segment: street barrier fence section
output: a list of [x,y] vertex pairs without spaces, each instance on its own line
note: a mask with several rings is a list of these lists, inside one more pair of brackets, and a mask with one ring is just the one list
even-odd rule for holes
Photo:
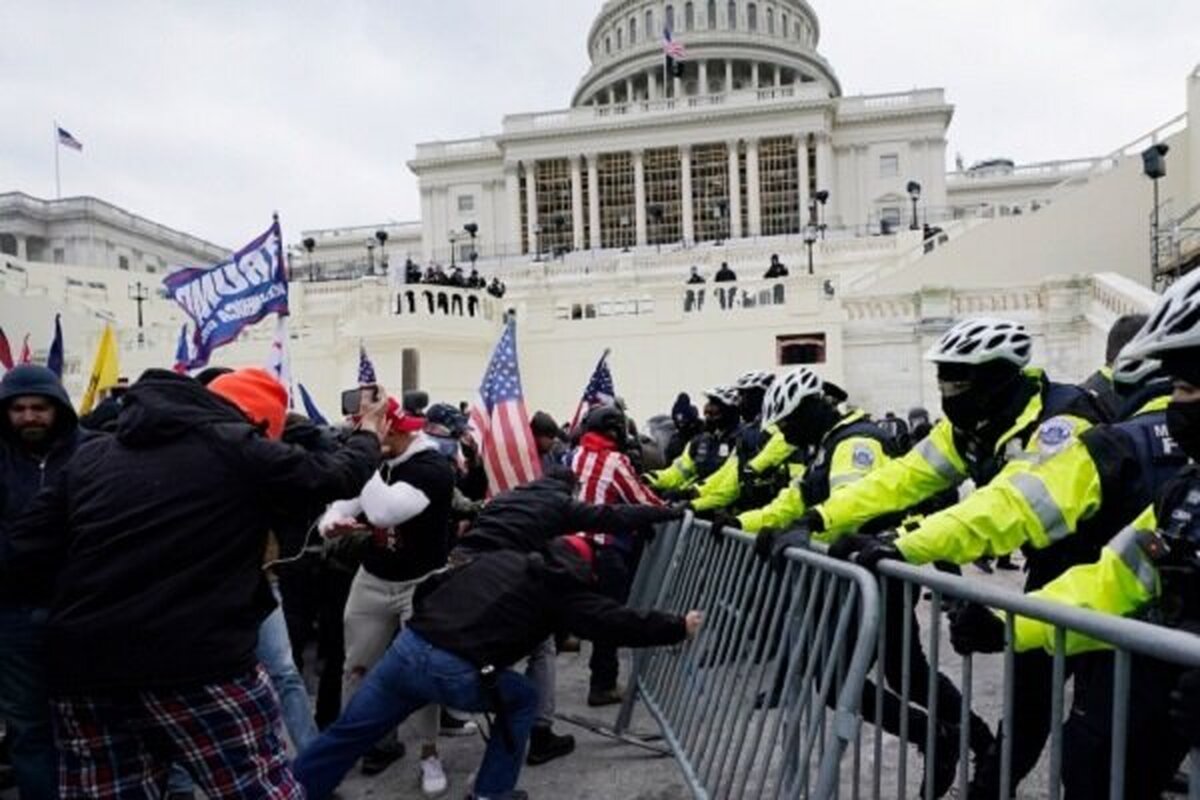
[[[1139,798],[1144,790],[1143,777],[1126,769],[1136,745],[1169,758],[1172,747],[1185,753],[1186,745],[1168,730],[1140,730],[1143,709],[1131,700],[1131,676],[1173,675],[1200,666],[1200,635],[1033,599],[1000,585],[894,562],[882,562],[877,576],[853,564],[828,558],[821,547],[789,550],[782,564],[770,565],[753,554],[753,537],[729,529],[714,537],[709,523],[689,518],[664,530],[646,550],[631,592],[630,605],[680,613],[699,608],[707,615],[698,638],[682,646],[636,651],[627,695],[615,727],[624,733],[639,700],[656,720],[695,798],[935,798],[952,783],[959,797],[983,797],[1063,797],[1065,768],[1068,797]],[[970,601],[994,609],[1006,623],[1006,645],[1002,653],[961,657],[948,646],[946,613]],[[1010,645],[1017,615],[1044,621],[1055,627],[1056,653],[1015,653]],[[1107,705],[1107,724],[1089,728],[1090,748],[1064,750],[1079,733],[1066,722],[1069,696],[1079,708],[1087,686],[1087,703]],[[1110,644],[1113,649],[1079,656],[1063,655],[1068,631]],[[1200,800],[1200,751],[1191,752],[1189,798]],[[1092,787],[1088,796],[1071,786],[1071,760],[1088,759],[1074,768]],[[982,724],[998,737],[989,754],[982,752]],[[1015,737],[1000,734],[1001,720],[1013,720],[1016,711]],[[977,750],[974,775],[969,770],[973,748]],[[1017,771],[1030,773],[1018,786]]]

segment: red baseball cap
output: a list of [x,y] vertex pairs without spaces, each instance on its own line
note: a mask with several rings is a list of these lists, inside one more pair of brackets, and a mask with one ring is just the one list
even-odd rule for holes
[[387,403],[387,418],[391,430],[408,433],[412,433],[423,430],[426,424],[426,419],[423,415],[412,414],[404,410],[400,402],[389,396]]
[[591,567],[594,561],[594,553],[590,543],[587,539],[582,536],[576,535],[570,535],[561,538],[573,550]]

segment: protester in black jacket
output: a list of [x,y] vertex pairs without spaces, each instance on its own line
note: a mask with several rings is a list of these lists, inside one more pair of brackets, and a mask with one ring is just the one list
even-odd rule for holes
[[[6,582],[0,578],[0,716],[5,722],[16,783],[23,798],[38,800],[55,798],[56,762],[42,648],[43,627],[49,584],[39,587],[24,599],[6,590]],[[0,538],[44,486],[53,480],[89,434],[79,430],[76,414],[58,376],[43,366],[21,365],[8,372],[0,383]]]
[[281,434],[287,393],[267,372],[255,369],[221,376],[207,389],[194,380],[162,370],[149,370],[126,395],[116,434],[87,441],[0,544],[0,579],[24,595],[54,585],[47,628],[47,655],[60,755],[59,786],[65,796],[107,796],[142,779],[149,758],[158,772],[170,761],[183,765],[207,796],[225,796],[231,776],[246,792],[281,797],[295,791],[276,732],[279,709],[255,657],[259,624],[275,604],[260,565],[275,506],[354,495],[376,467],[385,423],[382,406],[367,406],[362,427],[335,454],[313,453],[266,438]]
[[656,612],[636,613],[595,592],[590,547],[580,536],[557,539],[543,556],[508,550],[486,554],[427,580],[418,591],[414,616],[371,674],[338,721],[295,761],[294,771],[312,800],[329,797],[361,753],[379,736],[427,703],[442,703],[475,712],[497,712],[497,723],[475,780],[476,797],[510,797],[517,781],[535,711],[536,697],[529,680],[507,668],[556,630],[575,629],[596,640],[632,647],[674,644],[695,633],[701,623],[701,614],[693,610],[685,618]]

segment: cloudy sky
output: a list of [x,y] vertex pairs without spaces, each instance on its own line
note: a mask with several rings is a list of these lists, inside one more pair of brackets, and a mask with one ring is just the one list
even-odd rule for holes
[[[601,0],[211,0],[167,3],[156,0],[0,0],[0,188],[51,198],[54,191],[53,120],[84,142],[84,152],[61,152],[63,195],[90,194],[227,246],[238,246],[264,228],[272,209],[280,210],[289,239],[303,229],[418,218],[416,182],[405,166],[417,142],[496,132],[503,114],[565,107],[587,64],[584,38]],[[1115,0],[810,0],[823,22],[821,50],[834,66],[848,95],[942,86],[957,109],[948,149],[969,161],[1002,155],[1028,161],[1107,153],[1185,109],[1184,77],[1200,60],[1200,1],[1158,0],[1149,5]]]

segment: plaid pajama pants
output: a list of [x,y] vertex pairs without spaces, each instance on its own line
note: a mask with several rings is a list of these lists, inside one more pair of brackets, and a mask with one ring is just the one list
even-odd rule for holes
[[133,691],[109,694],[55,697],[53,705],[56,742],[59,750],[59,786],[61,799],[127,800],[158,797],[163,793],[170,764],[183,766],[200,789],[210,798],[245,800],[303,800],[303,792],[291,774],[280,738],[280,709],[262,667],[239,679],[182,690]]

